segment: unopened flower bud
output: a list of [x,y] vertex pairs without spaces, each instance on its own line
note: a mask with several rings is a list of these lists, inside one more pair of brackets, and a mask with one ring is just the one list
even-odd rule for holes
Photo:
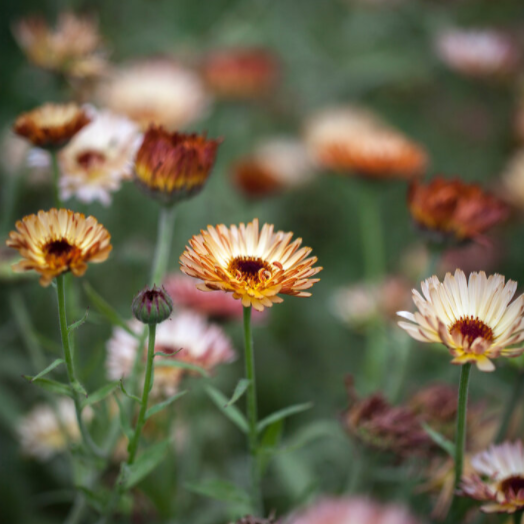
[[132,311],[134,316],[141,322],[147,324],[158,324],[164,321],[171,315],[173,308],[173,302],[171,298],[164,288],[154,285],[150,288],[146,287],[137,294],[133,300],[132,305]]

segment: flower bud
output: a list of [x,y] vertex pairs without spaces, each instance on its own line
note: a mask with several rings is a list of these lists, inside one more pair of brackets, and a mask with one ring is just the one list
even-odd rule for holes
[[132,312],[136,319],[145,324],[159,324],[168,318],[172,312],[173,308],[173,301],[165,289],[154,285],[150,288],[146,287],[137,294],[133,300],[132,305]]

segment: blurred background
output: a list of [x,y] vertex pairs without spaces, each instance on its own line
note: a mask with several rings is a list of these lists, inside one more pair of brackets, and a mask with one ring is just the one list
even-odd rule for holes
[[[169,267],[174,273],[188,239],[210,224],[246,222],[256,217],[304,239],[324,269],[308,300],[288,297],[254,328],[260,409],[262,417],[289,404],[313,401],[313,408],[286,421],[282,444],[292,446],[306,438],[306,445],[273,458],[264,485],[267,506],[281,515],[323,493],[339,494],[350,490],[373,494],[375,498],[405,502],[423,516],[430,513],[433,500],[414,489],[422,481],[409,468],[389,459],[367,470],[366,479],[354,486],[358,452],[339,421],[348,402],[343,379],[353,374],[359,393],[370,393],[362,374],[366,348],[366,330],[337,316],[336,295],[341,288],[364,281],[365,273],[358,210],[360,194],[356,178],[311,165],[306,182],[259,195],[242,188],[235,178],[235,166],[266,140],[285,135],[301,141],[310,117],[322,109],[348,104],[363,105],[422,146],[429,157],[428,177],[440,174],[477,182],[500,193],[501,178],[519,145],[517,124],[521,95],[521,62],[507,73],[478,75],[450,65],[439,54],[438,40],[447,30],[494,29],[509,37],[517,55],[523,51],[524,12],[521,0],[417,0],[216,0],[198,3],[193,0],[55,1],[2,2],[0,33],[0,127],[4,141],[0,157],[2,234],[5,239],[19,217],[51,207],[50,175],[33,176],[25,159],[16,158],[8,133],[16,116],[45,102],[75,99],[100,104],[88,86],[86,95],[57,75],[29,63],[13,35],[14,23],[29,15],[41,15],[52,24],[63,10],[96,17],[111,69],[138,59],[169,58],[200,74],[206,58],[219,49],[260,48],[270,56],[275,75],[267,92],[245,97],[224,97],[211,92],[206,111],[183,128],[223,139],[212,176],[201,194],[179,205]],[[23,455],[19,445],[17,423],[42,397],[41,391],[20,377],[34,372],[29,356],[31,344],[41,345],[49,363],[60,349],[53,289],[39,287],[36,278],[15,279],[3,277],[0,304],[0,517],[3,522],[28,524],[63,522],[74,497],[68,460],[60,454],[43,463]],[[184,489],[184,484],[215,476],[245,483],[244,439],[203,392],[203,379],[187,378],[190,393],[177,406],[177,419],[187,442],[197,438],[199,450],[183,447],[146,479],[136,492],[133,522],[219,523],[234,517],[223,503],[203,498]],[[156,237],[158,206],[131,183],[124,183],[110,206],[67,200],[68,208],[93,215],[111,232],[114,249],[107,263],[90,267],[84,279],[126,318],[130,318],[130,301],[147,279]],[[406,203],[407,181],[381,180],[375,183],[384,235],[387,274],[401,275],[408,288],[417,285],[429,258],[420,235],[412,225]],[[380,326],[386,340],[382,389],[389,385],[396,402],[406,399],[420,386],[436,381],[457,385],[459,372],[445,351],[409,344],[390,319]],[[524,281],[524,232],[517,208],[510,219],[479,252],[456,249],[441,260],[437,272],[458,268],[499,272],[518,281]],[[76,358],[81,379],[90,392],[105,383],[106,344],[113,328],[94,312],[78,334]],[[507,398],[515,368],[505,363],[495,374],[473,373],[471,395],[497,407]],[[229,396],[243,371],[241,322],[229,322],[224,326],[239,353],[236,362],[218,368],[212,382]],[[90,303],[79,280],[76,309],[79,313]],[[397,356],[401,346],[406,365],[399,371]],[[481,43],[478,54],[490,53],[489,43]],[[109,485],[117,469],[103,478]]]

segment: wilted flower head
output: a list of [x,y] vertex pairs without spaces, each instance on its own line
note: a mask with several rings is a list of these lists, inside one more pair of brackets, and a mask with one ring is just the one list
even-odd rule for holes
[[469,184],[456,180],[447,180],[441,177],[437,177],[427,184],[413,181],[408,193],[408,207],[414,221],[421,229],[427,233],[430,239],[439,242],[450,240],[460,242],[477,238],[484,234],[492,227],[502,222],[508,217],[509,211],[508,206],[491,194],[484,192],[478,184]]
[[364,398],[359,398],[353,386],[353,379],[350,377],[346,379],[350,404],[343,417],[344,426],[350,435],[356,438],[365,445],[381,451],[391,452],[401,457],[409,455],[426,453],[432,445],[432,441],[420,425],[420,421],[409,408],[402,406],[392,406],[379,392]]
[[61,172],[60,182],[61,198],[66,200],[74,196],[82,202],[91,202],[97,200],[106,205],[111,204],[111,193],[119,189],[123,180],[131,178],[134,159],[141,138],[137,125],[126,118],[107,111],[103,111],[96,115],[93,121],[77,133],[70,142],[59,154],[59,160]]
[[28,215],[16,223],[16,231],[11,231],[6,246],[18,250],[23,259],[12,267],[14,271],[21,272],[34,270],[41,275],[40,282],[42,286],[48,286],[54,278],[70,270],[76,276],[82,276],[87,269],[87,262],[98,263],[106,260],[112,248],[108,231],[91,216],[87,218],[82,214],[65,209],[52,209],[48,211],[41,211],[37,214]]
[[42,68],[77,78],[99,76],[108,69],[101,37],[98,31],[98,23],[94,18],[80,17],[72,13],[61,13],[55,27],[50,27],[44,19],[37,17],[24,18],[13,26],[13,33],[18,43],[31,62],[37,66]]
[[386,179],[412,179],[423,174],[427,164],[427,154],[423,148],[383,122],[375,115],[363,109],[351,107],[342,107],[325,111],[313,116],[306,125],[305,134],[306,142],[315,160],[323,167],[337,172],[350,173],[367,178]]
[[232,293],[235,299],[241,299],[244,307],[252,306],[260,311],[284,300],[277,295],[282,294],[303,297],[311,296],[306,290],[319,280],[311,278],[323,269],[321,267],[313,268],[318,258],[314,257],[307,258],[311,252],[310,248],[299,248],[302,242],[300,238],[291,243],[292,233],[274,232],[274,225],[265,224],[260,232],[257,218],[246,225],[241,223],[239,227],[233,225],[229,228],[222,224],[216,227],[208,226],[207,231],[202,230],[200,235],[193,236],[180,258],[181,270],[190,276],[204,281],[196,286],[203,291],[211,291],[220,290]]
[[134,298],[132,304],[132,310],[134,317],[142,323],[152,325],[161,323],[168,319],[173,310],[173,301],[167,292],[164,287],[158,287],[154,285],[151,287],[144,287]]
[[524,450],[521,440],[513,443],[508,442],[498,445],[493,445],[487,450],[472,457],[471,464],[474,472],[462,477],[461,490],[463,495],[482,501],[481,510],[485,512],[512,513],[524,509]]
[[[189,373],[185,369],[160,364],[164,361],[175,360],[197,365],[210,373],[220,364],[232,361],[235,356],[230,340],[219,326],[207,323],[206,319],[195,312],[183,312],[157,326],[155,342],[155,351],[173,355],[172,357],[166,356],[157,356],[155,365],[153,395],[171,396],[176,393],[180,380]],[[129,376],[138,350],[138,340],[122,328],[115,328],[112,337],[107,345],[108,356],[106,363],[109,379],[116,380]],[[141,327],[138,322],[134,321],[128,325],[134,332],[140,333]]]
[[265,95],[272,91],[278,81],[279,71],[279,65],[276,56],[268,50],[260,49],[236,48],[238,49],[225,49],[212,52],[205,59],[202,68],[202,72],[204,80],[209,89],[218,97],[233,99],[244,99],[257,98]]
[[161,59],[150,59],[152,60],[133,63],[115,71],[107,82],[100,88],[98,97],[102,106],[107,107],[116,113],[125,115],[138,124],[145,130],[152,124],[163,126],[170,130],[178,130],[200,119],[205,112],[209,103],[208,97],[198,76],[186,68],[169,60]]
[[[74,443],[80,441],[80,436],[74,403],[70,398],[62,398],[56,404],[56,411],[50,406],[46,404],[37,405],[34,409],[20,420],[17,425],[17,431],[23,453],[41,460],[46,460],[58,453],[65,451],[70,443]],[[92,419],[92,409],[88,408],[83,411],[83,417],[87,420]]]
[[409,320],[399,322],[399,326],[406,330],[413,338],[422,342],[439,342],[445,345],[453,356],[452,363],[457,364],[475,363],[480,371],[492,371],[496,368],[490,359],[501,357],[514,357],[522,354],[524,348],[509,347],[524,340],[524,295],[519,296],[510,306],[511,300],[517,288],[517,283],[511,280],[505,283],[505,277],[498,274],[492,275],[488,278],[484,272],[470,274],[468,283],[464,272],[457,269],[454,276],[448,273],[442,283],[435,275],[421,283],[423,297],[417,290],[413,290],[413,300],[418,310],[415,314],[405,311],[398,312],[399,316]]
[[21,114],[16,120],[13,127],[14,132],[18,135],[25,138],[35,146],[43,148],[56,149],[65,146],[70,140],[77,133],[91,121],[91,118],[87,111],[73,103],[65,104],[56,104],[48,103],[29,112]]
[[520,53],[515,41],[506,34],[500,31],[487,29],[476,29],[470,30],[454,29],[445,31],[438,36],[435,46],[439,58],[450,68],[464,75],[472,77],[494,77],[505,76],[514,72],[518,68],[520,60]]
[[236,161],[232,169],[233,181],[240,191],[249,197],[259,197],[269,195],[285,189],[292,188],[308,183],[313,177],[313,163],[305,146],[299,141],[288,138],[280,137],[260,143],[251,154]]
[[169,133],[161,127],[151,126],[145,134],[143,141],[136,155],[135,168],[135,181],[145,192],[165,204],[170,204],[189,197],[201,191],[210,175],[215,162],[217,150],[220,141],[209,139],[204,135],[175,133]]
[[321,499],[307,508],[292,515],[285,520],[285,524],[416,524],[420,522],[404,508],[396,505],[384,505],[368,499],[353,497],[344,498],[327,498]]

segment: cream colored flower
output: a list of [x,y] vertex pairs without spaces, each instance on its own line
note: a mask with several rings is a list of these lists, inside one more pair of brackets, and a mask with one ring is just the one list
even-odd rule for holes
[[138,126],[127,118],[105,111],[98,114],[93,121],[76,134],[71,141],[59,154],[59,160],[61,172],[60,184],[61,198],[66,200],[74,196],[82,202],[91,202],[97,200],[105,205],[109,205],[111,201],[111,193],[119,189],[122,181],[131,177],[134,157],[140,144],[141,136]]
[[492,371],[495,367],[491,359],[499,357],[515,357],[523,352],[524,348],[509,348],[513,345],[524,340],[524,295],[519,296],[510,306],[510,302],[516,291],[517,283],[510,280],[505,284],[505,277],[498,274],[492,275],[488,278],[484,272],[470,274],[468,282],[463,271],[457,269],[454,276],[448,273],[442,283],[435,275],[421,283],[423,295],[413,289],[413,300],[418,309],[415,314],[403,311],[397,314],[410,322],[398,322],[414,339],[424,342],[440,342],[447,346],[454,358],[451,362],[455,364],[475,363],[481,371]]

